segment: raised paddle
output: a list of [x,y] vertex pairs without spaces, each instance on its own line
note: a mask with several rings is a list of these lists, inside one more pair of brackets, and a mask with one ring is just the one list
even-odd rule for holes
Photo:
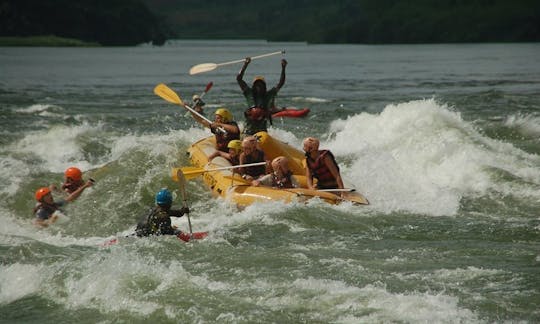
[[[211,71],[215,69],[220,66],[230,65],[233,64],[240,63],[245,61],[245,59],[239,59],[241,60],[236,60],[228,62],[220,63],[204,63],[193,66],[189,71],[189,74],[192,75],[201,73]],[[285,53],[284,49],[283,51],[279,51],[260,55],[252,57],[251,56],[251,60],[255,59],[262,58],[279,54],[283,54]]]
[[[164,84],[160,82],[154,89],[154,93],[165,100],[172,103],[182,106],[189,111],[200,118],[208,123],[209,125],[212,124],[212,121],[205,117],[183,102],[180,96],[173,90]],[[221,127],[217,128],[223,133],[227,133],[226,130]]]
[[173,168],[172,176],[174,181],[180,181],[174,176],[178,174],[178,170],[182,171],[182,173],[186,179],[190,180],[195,178],[203,174],[203,173],[216,171],[227,170],[244,167],[248,167],[264,165],[267,163],[265,162],[257,162],[253,163],[231,166],[214,168],[210,169],[206,169],[199,167],[191,167]]

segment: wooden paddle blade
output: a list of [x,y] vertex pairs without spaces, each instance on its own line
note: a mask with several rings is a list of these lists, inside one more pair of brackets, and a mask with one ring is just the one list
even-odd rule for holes
[[157,85],[154,89],[154,93],[165,100],[172,103],[176,104],[183,105],[183,101],[182,100],[178,95],[178,94],[164,84],[162,83]]
[[211,71],[217,68],[217,64],[215,63],[203,63],[194,66],[189,70],[189,74],[192,75],[201,73]]
[[204,169],[195,167],[184,167],[180,168],[173,168],[171,174],[173,181],[178,182],[182,179],[178,179],[178,171],[182,171],[183,175],[186,180],[191,180],[196,178],[204,173],[205,171]]

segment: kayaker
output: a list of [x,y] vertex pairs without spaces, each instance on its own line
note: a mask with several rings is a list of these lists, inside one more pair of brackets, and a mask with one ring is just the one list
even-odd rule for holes
[[[74,167],[70,167],[65,170],[64,175],[64,182],[61,187],[62,191],[66,192],[67,194],[71,194],[82,188],[78,193],[75,198],[79,196],[85,188],[92,186],[94,184],[94,180],[90,178],[86,183],[82,178],[82,171],[78,168]],[[53,190],[57,188],[53,184]]]
[[[240,155],[239,160],[241,165],[246,164],[261,162],[267,162],[267,165],[269,164],[264,152],[257,147],[257,139],[253,136],[246,136],[242,142],[242,152]],[[267,166],[264,165],[258,165],[260,166],[243,167],[239,168],[239,172],[245,180],[252,181],[260,177],[265,175],[267,172]]]
[[[309,189],[342,189],[344,188],[338,165],[333,154],[328,150],[319,150],[319,145],[320,143],[318,139],[313,137],[306,137],[303,142],[303,148],[305,152],[306,173],[307,185]],[[316,187],[313,183],[313,177],[314,178],[318,179]]]
[[220,156],[224,158],[230,162],[232,166],[240,164],[239,163],[239,158],[240,154],[242,151],[242,142],[239,140],[231,140],[228,144],[227,146],[229,150],[228,153],[220,151],[219,150],[209,155],[209,161],[210,161],[215,158],[215,157]]
[[279,188],[295,188],[299,187],[299,183],[298,183],[288,165],[288,159],[283,156],[278,156],[272,160],[271,164],[273,169],[272,173],[266,175],[252,182],[253,186],[257,186],[261,185]]
[[205,103],[202,99],[198,94],[194,94],[192,98],[193,103],[192,106],[193,109],[202,115],[204,115],[204,108]]
[[195,119],[204,126],[210,128],[211,132],[215,134],[216,144],[216,149],[225,153],[229,153],[228,143],[232,140],[238,140],[240,137],[240,130],[237,123],[233,120],[233,116],[231,112],[226,108],[223,107],[216,110],[214,114],[215,118],[213,123],[209,123],[205,120],[194,114],[193,115]]
[[277,94],[285,82],[285,70],[288,62],[284,59],[281,60],[281,66],[282,66],[280,79],[277,85],[268,91],[264,77],[260,76],[255,77],[251,87],[250,88],[243,79],[244,74],[247,67],[251,61],[251,57],[247,57],[237,77],[237,81],[247,102],[248,108],[244,113],[246,124],[243,130],[243,134],[248,135],[252,135],[260,131],[267,131],[267,119],[272,124],[271,114],[275,105],[274,101]]
[[179,210],[171,209],[173,197],[170,191],[165,188],[156,193],[155,200],[155,206],[142,217],[137,225],[135,233],[138,237],[153,235],[179,235],[183,232],[171,225],[171,217],[180,217],[189,212],[189,207],[183,207]]
[[51,188],[49,187],[43,187],[38,189],[35,194],[35,198],[37,202],[33,210],[34,216],[35,214],[34,225],[42,227],[46,227],[53,223],[57,220],[58,216],[56,212],[61,212],[60,207],[64,206],[66,203],[74,201],[82,192],[85,188],[91,185],[91,184],[86,183],[70,194],[66,198],[55,201],[52,195]]

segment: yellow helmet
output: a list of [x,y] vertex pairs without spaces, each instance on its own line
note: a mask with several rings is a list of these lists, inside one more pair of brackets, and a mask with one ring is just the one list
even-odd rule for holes
[[224,108],[220,108],[215,111],[215,115],[217,115],[221,116],[225,123],[230,122],[233,120],[233,116],[231,112],[228,109]]
[[263,76],[256,76],[255,78],[254,76],[253,83],[255,83],[256,81],[260,81],[265,82],[265,80]]
[[242,147],[242,142],[239,140],[230,140],[227,146],[230,149],[234,149],[238,154],[241,151]]

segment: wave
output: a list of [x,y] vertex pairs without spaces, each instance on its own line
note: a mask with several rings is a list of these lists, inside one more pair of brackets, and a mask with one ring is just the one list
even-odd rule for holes
[[[384,212],[403,211],[433,215],[455,215],[459,210],[462,197],[487,195],[493,192],[501,194],[539,198],[538,188],[540,184],[540,157],[525,152],[507,143],[498,141],[482,135],[471,122],[465,121],[459,112],[432,99],[426,99],[386,106],[380,114],[361,113],[342,120],[333,121],[322,147],[330,148],[339,158],[346,161],[343,167],[342,174],[367,196],[375,207]],[[492,174],[499,171],[511,174],[520,181],[514,182],[502,180]]]
[[529,114],[515,114],[507,117],[504,122],[505,127],[514,128],[521,134],[536,139],[540,138],[540,117],[535,115]]

